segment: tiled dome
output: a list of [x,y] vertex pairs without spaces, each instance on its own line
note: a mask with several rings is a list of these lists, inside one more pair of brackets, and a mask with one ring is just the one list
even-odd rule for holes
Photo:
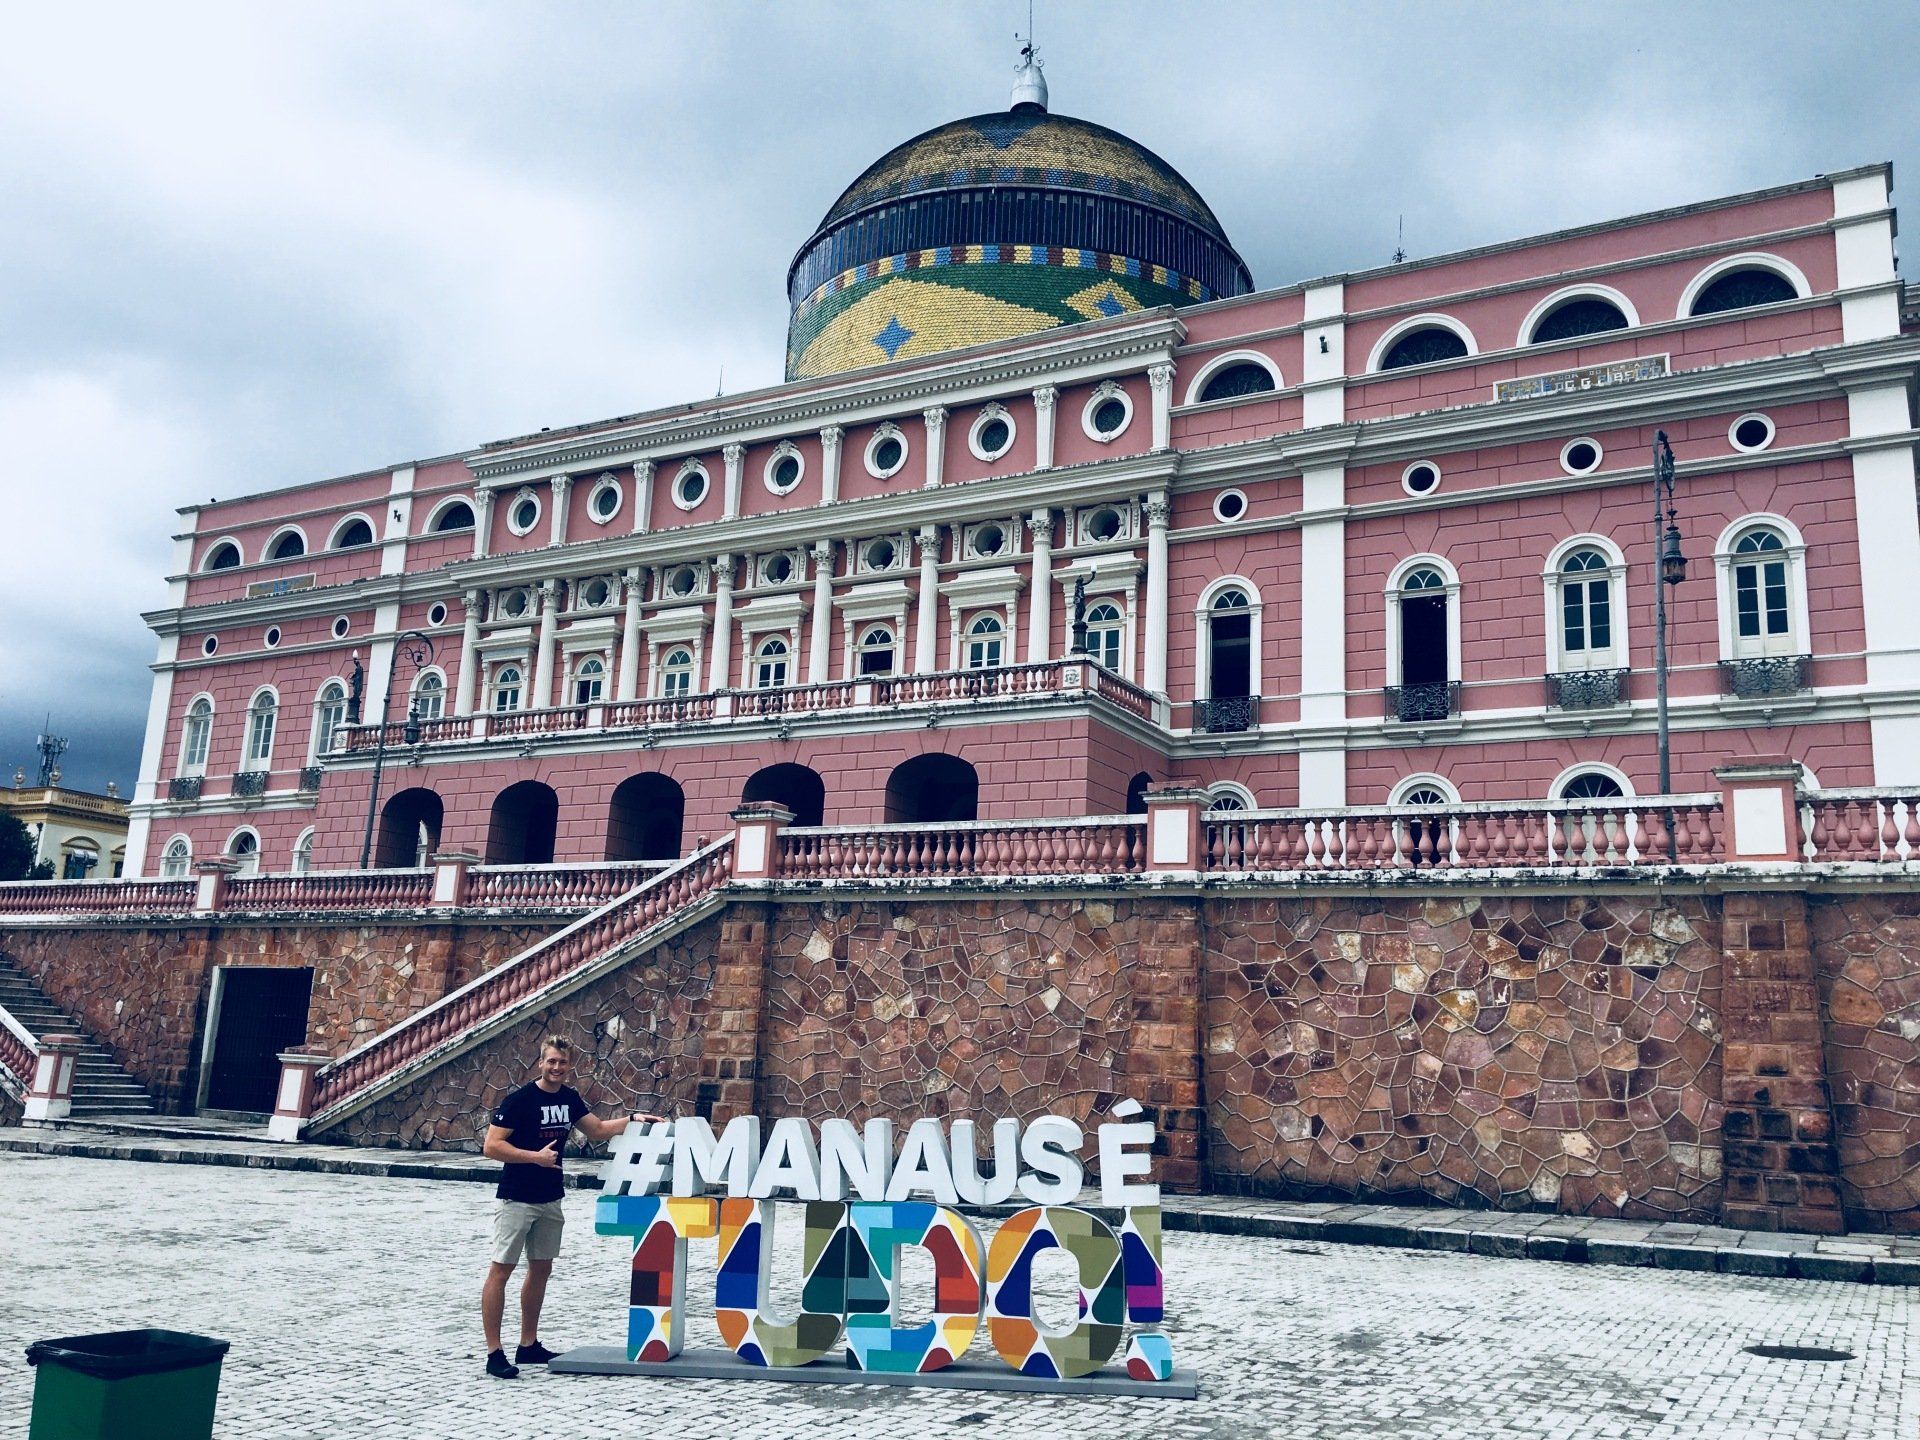
[[1152,152],[1108,128],[1047,110],[1018,92],[1015,108],[944,124],[898,146],[873,164],[837,200],[789,268],[788,378],[811,377],[920,356],[1153,306],[1188,304],[1251,291],[1252,279],[1208,205],[1179,173]]

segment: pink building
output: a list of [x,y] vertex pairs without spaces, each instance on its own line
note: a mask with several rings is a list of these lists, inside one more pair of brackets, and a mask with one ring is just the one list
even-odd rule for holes
[[1905,332],[1886,165],[1449,255],[1257,290],[1210,210],[1166,162],[1104,128],[1050,114],[1031,76],[1010,111],[956,122],[901,145],[854,182],[794,260],[789,382],[184,510],[167,607],[148,616],[160,643],[129,850],[129,874],[176,874],[222,854],[267,871],[359,865],[401,866],[462,850],[496,863],[666,858],[722,833],[742,800],[781,800],[803,825],[1125,813],[1151,782],[1206,787],[1221,808],[1333,807],[1655,792],[1653,437],[1671,437],[1686,580],[1670,590],[1673,787],[1702,791],[1727,757],[1785,752],[1830,788],[1920,781],[1920,662],[1907,585],[1920,571],[1912,410],[1920,341]]

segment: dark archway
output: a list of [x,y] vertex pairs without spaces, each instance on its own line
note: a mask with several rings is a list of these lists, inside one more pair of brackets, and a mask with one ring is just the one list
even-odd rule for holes
[[1145,798],[1146,792],[1153,782],[1150,773],[1140,772],[1132,777],[1127,786],[1125,814],[1138,815],[1148,813]]
[[552,788],[538,781],[523,781],[508,787],[496,797],[491,808],[485,859],[488,864],[549,864],[553,861],[558,809],[557,796]]
[[443,803],[438,793],[424,786],[397,791],[383,806],[377,831],[374,864],[377,868],[408,868],[422,865],[439,846],[444,813]]
[[742,803],[773,802],[792,812],[795,826],[818,826],[823,824],[825,788],[823,779],[809,767],[792,763],[783,763],[763,768],[750,777],[742,791]]
[[608,861],[675,860],[681,853],[685,803],[683,787],[661,772],[646,772],[629,777],[616,788],[610,800],[605,856]]
[[972,821],[978,818],[978,776],[972,765],[954,756],[930,752],[901,763],[889,776],[885,794],[885,822],[891,824]]

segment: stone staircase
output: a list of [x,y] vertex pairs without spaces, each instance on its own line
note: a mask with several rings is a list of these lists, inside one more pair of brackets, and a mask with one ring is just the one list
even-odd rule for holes
[[115,1114],[153,1114],[155,1109],[147,1092],[122,1068],[109,1051],[91,1038],[68,1013],[57,1006],[6,955],[0,955],[0,1006],[33,1035],[70,1034],[79,1036],[85,1041],[77,1057],[71,1112],[74,1117]]

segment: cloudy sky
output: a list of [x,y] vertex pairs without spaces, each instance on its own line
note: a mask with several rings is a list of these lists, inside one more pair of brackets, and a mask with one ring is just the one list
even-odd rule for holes
[[[0,559],[0,766],[29,765],[43,715],[72,740],[67,780],[90,787],[134,778],[153,647],[138,612],[159,604],[177,505],[462,449],[488,439],[662,404],[781,378],[784,266],[842,186],[885,149],[925,127],[1004,105],[1026,0],[871,4],[196,4],[11,6],[0,53],[0,477],[9,505]],[[1039,0],[1038,30],[1056,109],[1119,128],[1165,156],[1205,194],[1263,286],[1385,262],[1404,216],[1406,250],[1419,256],[1892,159],[1899,179],[1920,185],[1920,89],[1912,81],[1920,8],[1913,4],[1167,4]]]

